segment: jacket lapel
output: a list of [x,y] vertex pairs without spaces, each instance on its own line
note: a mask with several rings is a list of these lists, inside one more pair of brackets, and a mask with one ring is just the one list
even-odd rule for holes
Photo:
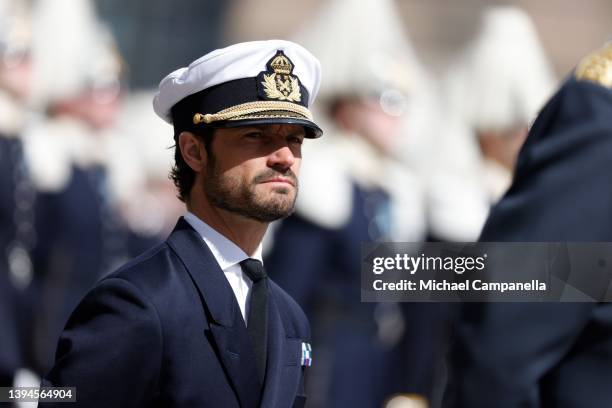
[[252,407],[258,407],[261,395],[261,388],[259,383],[255,359],[245,325],[232,289],[211,252],[199,235],[191,227],[188,222],[181,217],[167,242],[183,263],[192,280],[200,293],[209,319],[210,329],[215,342],[220,360],[243,408]]

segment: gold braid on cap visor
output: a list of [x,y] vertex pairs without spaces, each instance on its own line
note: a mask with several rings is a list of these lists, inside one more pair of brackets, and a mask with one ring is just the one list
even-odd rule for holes
[[[204,123],[209,124],[213,122],[231,120],[253,119],[283,117],[296,117],[306,119],[312,121],[313,117],[311,112],[303,106],[288,102],[270,101],[258,101],[254,102],[250,102],[238,105],[225,109],[213,114],[208,114],[196,113],[193,117],[193,123],[196,124]],[[285,112],[290,114],[282,114]],[[267,115],[265,112],[269,112]]]

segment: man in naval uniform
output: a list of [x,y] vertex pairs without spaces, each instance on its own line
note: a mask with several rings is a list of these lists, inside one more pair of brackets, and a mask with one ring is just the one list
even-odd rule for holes
[[[457,324],[456,339],[451,353],[450,382],[446,397],[446,406],[476,408],[493,406],[502,408],[535,407],[609,407],[612,400],[612,389],[609,385],[609,374],[612,369],[612,305],[608,303],[587,302],[583,303],[467,303]],[[576,242],[612,242],[612,191],[610,187],[609,170],[612,157],[612,43],[603,49],[586,58],[546,105],[536,120],[519,155],[513,183],[503,199],[493,209],[480,238],[483,242]]]
[[163,78],[154,101],[155,113],[173,125],[176,148],[172,177],[188,210],[166,241],[98,282],[73,313],[59,341],[54,368],[43,379],[43,386],[75,386],[78,407],[302,407],[306,398],[303,392],[304,367],[311,364],[310,327],[300,307],[279,287],[267,277],[261,261],[261,241],[269,222],[291,214],[297,193],[302,139],[319,137],[323,132],[313,121],[309,108],[317,95],[320,79],[320,62],[301,46],[287,41],[273,40],[238,44],[212,52]]

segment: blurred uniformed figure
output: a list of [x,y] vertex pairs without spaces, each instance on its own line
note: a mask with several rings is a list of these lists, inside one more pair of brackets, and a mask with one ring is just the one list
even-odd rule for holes
[[30,73],[29,46],[31,32],[28,3],[24,1],[6,1],[0,1],[0,325],[2,332],[0,336],[0,386],[12,386],[15,372],[23,365],[23,359],[21,346],[26,318],[23,316],[24,294],[32,279],[32,268],[30,258],[30,252],[35,241],[33,226],[33,206],[35,197],[25,163],[21,138],[27,113],[25,100],[28,89]]
[[131,92],[124,96],[122,105],[114,132],[129,143],[131,151],[138,151],[138,155],[134,155],[130,160],[139,169],[134,176],[128,194],[121,194],[120,206],[123,219],[127,222],[129,229],[143,236],[166,236],[172,231],[177,219],[184,211],[183,205],[176,198],[176,188],[168,176],[168,170],[172,165],[174,159],[173,148],[173,142],[169,141],[167,135],[171,126],[159,118],[151,109],[151,101],[158,90],[143,90],[136,92]]
[[555,80],[538,38],[537,33],[528,15],[519,8],[509,6],[485,8],[477,36],[455,64],[450,67],[446,76],[446,92],[450,118],[448,131],[466,139],[465,143],[474,144],[474,149],[478,152],[475,169],[478,173],[477,177],[485,190],[487,203],[496,202],[509,187],[518,152],[527,134],[527,128],[554,89]]
[[[541,407],[608,407],[612,400],[612,388],[608,385],[612,366],[612,304],[589,302],[585,303],[477,303],[464,305],[451,355],[452,368],[446,402],[448,407],[474,408],[495,406],[500,408]],[[519,155],[514,179],[508,192],[492,210],[481,236],[481,241],[538,242],[612,241],[612,192],[609,173],[612,158],[612,43],[585,58],[545,106],[532,126]]]
[[[432,372],[433,332],[436,326],[431,321],[431,308],[419,305],[377,304],[360,302],[361,242],[406,241],[422,241],[426,233],[424,205],[420,181],[405,164],[399,148],[405,137],[417,137],[421,135],[403,133],[405,120],[418,124],[419,116],[412,114],[420,108],[417,90],[428,80],[423,76],[401,27],[393,1],[338,0],[326,4],[314,22],[298,36],[298,41],[310,49],[321,61],[324,76],[320,93],[322,126],[328,136],[315,146],[304,146],[304,156],[317,159],[304,161],[295,215],[278,224],[271,238],[274,245],[265,261],[270,273],[306,310],[313,323],[313,334],[318,356],[307,385],[318,399],[309,402],[312,407],[380,407],[388,396],[398,392],[428,394]],[[298,263],[290,253],[298,247],[301,255]]]
[[41,375],[50,368],[59,335],[74,307],[97,280],[123,262],[134,252],[142,252],[153,242],[133,242],[117,211],[117,206],[122,194],[129,193],[139,170],[130,159],[133,155],[129,145],[110,131],[119,108],[121,93],[119,78],[121,63],[110,35],[97,19],[93,4],[85,0],[38,0],[33,10],[34,33],[32,40],[32,86],[29,94],[30,104],[40,112],[29,124],[24,134],[25,154],[35,187],[38,191],[35,212],[37,240],[33,253],[35,276],[32,298],[34,308],[29,343],[28,365]]

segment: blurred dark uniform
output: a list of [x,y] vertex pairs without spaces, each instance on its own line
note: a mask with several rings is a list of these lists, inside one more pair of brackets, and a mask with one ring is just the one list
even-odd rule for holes
[[25,163],[21,138],[26,112],[24,97],[28,84],[28,70],[29,28],[25,3],[19,0],[4,2],[0,7],[0,386],[12,386],[15,373],[23,364],[22,343],[26,326],[29,319],[23,308],[28,303],[24,298],[24,292],[28,287],[32,279],[32,269],[30,259],[30,251],[35,239],[32,222],[35,195],[29,177]]
[[[612,305],[607,303],[534,303],[465,304],[456,327],[456,337],[451,356],[450,382],[445,401],[449,407],[612,407],[612,388],[609,383],[612,370]],[[520,153],[513,183],[505,197],[493,209],[480,238],[484,242],[509,241],[612,241],[612,191],[609,172],[612,160],[612,45],[598,53],[586,58],[545,107],[534,124]]]
[[159,242],[159,238],[139,236],[129,231],[118,215],[109,198],[106,169],[100,165],[84,168],[73,165],[69,182],[61,191],[39,192],[36,208],[38,243],[33,252],[34,267],[36,272],[35,288],[37,300],[33,331],[30,342],[32,353],[29,357],[29,365],[42,375],[51,368],[58,339],[72,311],[98,280],[131,257],[138,255]]
[[[36,244],[32,252],[34,276],[29,295],[33,314],[27,342],[27,366],[40,375],[46,373],[52,365],[59,336],[73,310],[96,281],[131,257],[144,251],[158,241],[151,242],[131,251],[129,231],[118,214],[112,175],[121,174],[113,180],[130,177],[116,168],[121,155],[128,148],[121,146],[111,149],[118,136],[111,130],[119,107],[121,61],[110,34],[98,19],[92,1],[69,1],[41,0],[34,3],[32,14],[33,35],[31,48],[32,78],[31,98],[40,115],[31,119],[23,136],[25,153],[32,178],[38,191],[35,208]],[[52,44],[61,44],[56,50]]]
[[[0,135],[0,246],[1,250],[0,255],[0,325],[2,332],[0,339],[0,386],[10,386],[15,372],[22,364],[20,324],[24,324],[23,320],[24,316],[20,316],[20,291],[15,284],[16,277],[11,269],[17,267],[15,256],[24,256],[27,263],[27,252],[21,252],[16,241],[17,235],[17,227],[15,216],[18,212],[16,202],[17,186],[27,182],[24,172],[24,166],[21,141],[17,137]],[[29,277],[25,276],[24,284],[26,284]],[[28,265],[23,265],[25,269]]]

